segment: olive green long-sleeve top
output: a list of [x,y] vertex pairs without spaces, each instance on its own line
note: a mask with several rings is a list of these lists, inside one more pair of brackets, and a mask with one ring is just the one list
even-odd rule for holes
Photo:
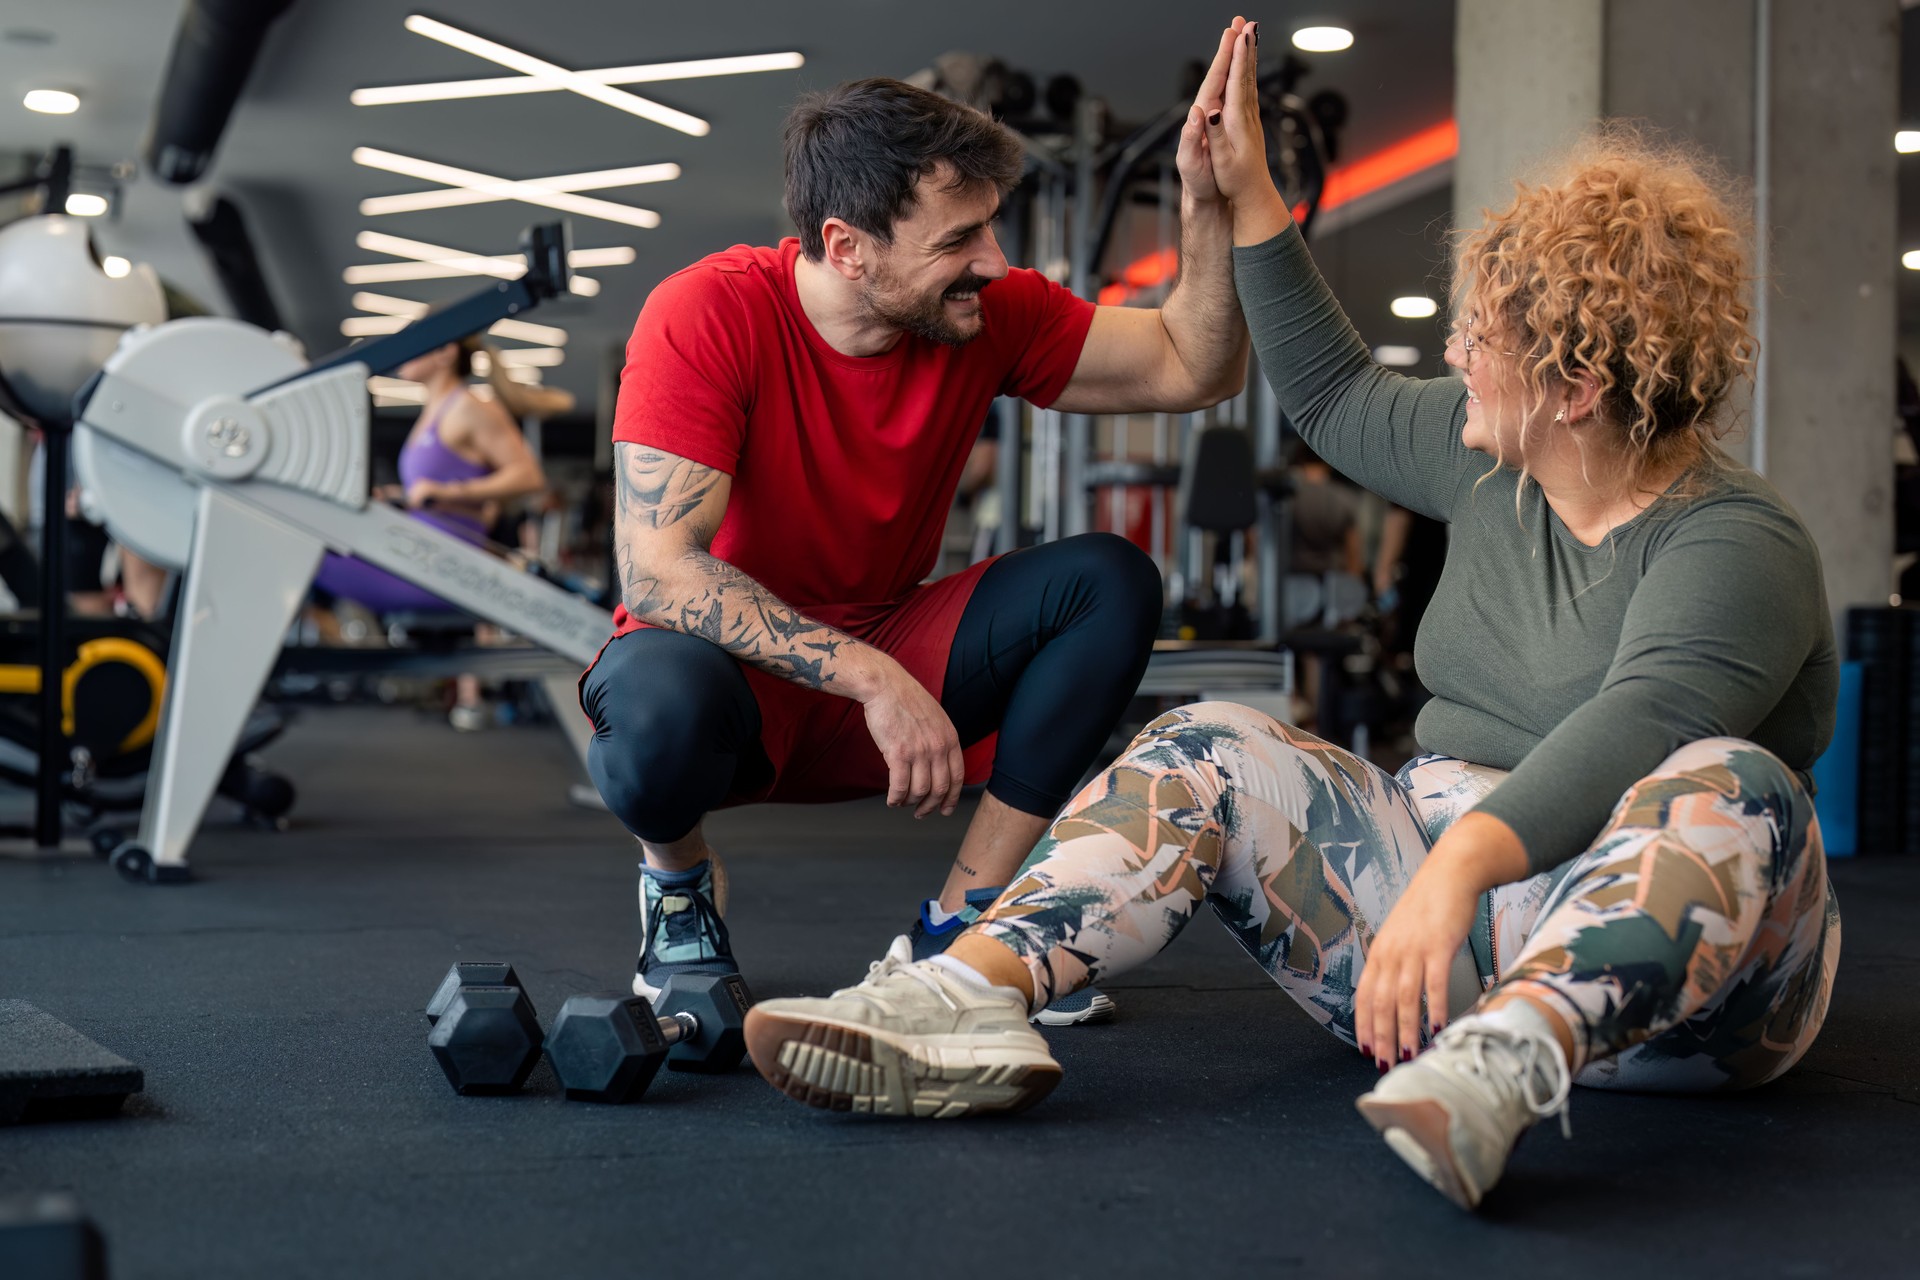
[[1696,497],[1663,497],[1594,548],[1579,543],[1530,483],[1515,502],[1520,477],[1461,444],[1466,388],[1456,379],[1415,380],[1378,367],[1316,269],[1296,228],[1263,244],[1234,250],[1236,285],[1262,365],[1284,413],[1314,451],[1352,479],[1394,502],[1451,525],[1445,569],[1416,639],[1416,671],[1434,696],[1419,715],[1415,736],[1423,750],[1513,771],[1477,808],[1503,820],[1520,836],[1534,871],[1550,869],[1587,849],[1626,790],[1687,742],[1722,735],[1754,741],[1805,777],[1833,733],[1838,667],[1817,550],[1797,516],[1765,480],[1729,460],[1705,478]]

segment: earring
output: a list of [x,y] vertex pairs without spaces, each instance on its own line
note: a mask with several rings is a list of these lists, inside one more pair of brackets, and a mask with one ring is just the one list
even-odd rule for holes
[[1556,412],[1554,419],[1556,423],[1564,422],[1565,418],[1565,410],[1563,409]]

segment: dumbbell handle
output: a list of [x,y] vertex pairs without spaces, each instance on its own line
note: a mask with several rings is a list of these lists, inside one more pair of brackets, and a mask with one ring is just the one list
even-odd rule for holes
[[682,1011],[666,1017],[656,1018],[660,1033],[667,1044],[672,1046],[697,1036],[699,1032],[699,1022],[693,1014]]

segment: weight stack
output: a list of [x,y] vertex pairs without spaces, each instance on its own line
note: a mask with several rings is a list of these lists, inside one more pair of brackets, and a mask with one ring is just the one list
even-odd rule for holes
[[1920,813],[1909,814],[1910,801],[1920,802],[1920,754],[1907,731],[1915,716],[1915,699],[1920,697],[1920,633],[1911,624],[1911,612],[1896,607],[1851,608],[1847,615],[1847,658],[1861,663],[1863,675],[1860,724],[1858,848],[1863,855],[1908,851],[1908,841],[1920,839]]

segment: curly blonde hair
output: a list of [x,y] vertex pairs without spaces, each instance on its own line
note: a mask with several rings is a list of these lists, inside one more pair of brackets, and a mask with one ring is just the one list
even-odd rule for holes
[[1545,182],[1516,184],[1516,199],[1460,241],[1454,279],[1456,324],[1473,318],[1476,343],[1519,359],[1526,423],[1553,392],[1585,373],[1598,383],[1597,420],[1581,432],[1604,431],[1614,454],[1626,460],[1622,484],[1633,487],[1676,466],[1689,473],[1722,457],[1713,445],[1729,429],[1721,414],[1736,381],[1752,376],[1758,344],[1749,326],[1748,216],[1745,203],[1714,162],[1636,126],[1609,122],[1565,155]]

